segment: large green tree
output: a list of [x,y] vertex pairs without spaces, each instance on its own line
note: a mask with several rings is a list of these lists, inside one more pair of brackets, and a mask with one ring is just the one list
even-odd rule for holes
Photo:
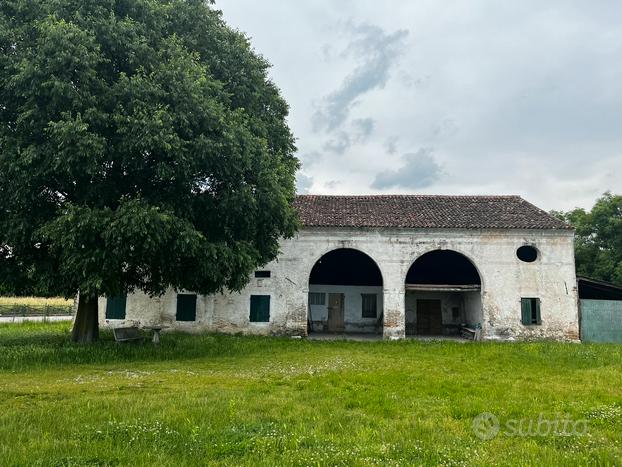
[[580,208],[565,212],[555,212],[556,215],[570,224],[576,229],[575,252],[577,272],[578,274],[615,283],[622,285],[622,196],[607,192],[597,200],[590,212]]
[[276,257],[279,238],[293,235],[297,221],[291,203],[295,194],[294,180],[297,167],[293,137],[286,123],[287,106],[267,74],[269,64],[254,52],[245,36],[225,25],[220,13],[204,0],[1,0],[0,7],[0,282],[5,289],[17,292],[62,293],[69,296],[79,291],[79,304],[72,337],[81,343],[97,339],[97,296],[122,294],[137,288],[156,295],[171,287],[207,294],[224,289],[241,289],[254,268]]

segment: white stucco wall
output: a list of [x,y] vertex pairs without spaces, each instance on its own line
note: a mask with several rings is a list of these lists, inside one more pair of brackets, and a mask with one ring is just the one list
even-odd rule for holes
[[[404,338],[406,305],[404,283],[409,268],[420,255],[436,249],[449,249],[461,253],[471,260],[478,270],[482,283],[481,299],[483,337],[491,339],[531,338],[578,339],[577,296],[572,231],[534,230],[498,230],[303,228],[294,238],[282,241],[279,258],[260,269],[271,271],[271,278],[262,279],[252,278],[246,288],[240,292],[199,298],[197,302],[197,323],[177,323],[174,319],[175,293],[171,292],[155,300],[138,293],[128,297],[126,321],[107,323],[105,319],[105,298],[100,301],[100,324],[148,323],[163,321],[175,328],[197,331],[203,330],[260,334],[306,334],[309,274],[314,264],[323,254],[338,248],[353,248],[369,255],[378,265],[383,277],[383,291],[384,337],[389,338]],[[250,294],[266,294],[271,296],[270,323],[249,323]],[[526,326],[521,324],[520,297],[538,297],[541,301],[542,325]],[[516,256],[516,249],[526,243],[539,249],[539,259],[532,263],[522,263]]]

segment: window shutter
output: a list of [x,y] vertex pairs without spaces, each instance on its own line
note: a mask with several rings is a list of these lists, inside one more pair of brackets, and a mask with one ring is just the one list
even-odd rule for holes
[[196,306],[197,296],[194,294],[177,294],[177,300],[176,321],[196,321]]
[[263,296],[261,301],[260,302],[260,308],[259,317],[262,322],[268,322],[269,320],[270,302],[270,296]]
[[536,324],[540,325],[541,324],[540,305],[540,299],[538,298],[539,299],[535,299],[536,315]]
[[105,313],[106,319],[125,319],[126,315],[126,298],[128,298],[124,295],[122,296],[115,296],[107,297],[106,304],[106,311]]
[[251,322],[269,322],[270,316],[270,295],[251,295],[250,300],[250,315],[249,317]]
[[521,321],[523,325],[528,325],[532,324],[531,317],[531,300],[527,298],[521,298]]
[[377,294],[362,294],[362,318],[377,318]]

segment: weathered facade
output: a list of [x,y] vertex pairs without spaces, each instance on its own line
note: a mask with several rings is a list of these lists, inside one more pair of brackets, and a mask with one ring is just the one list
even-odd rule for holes
[[[402,338],[410,334],[441,335],[457,334],[461,327],[480,328],[484,339],[543,338],[577,340],[579,335],[576,282],[573,247],[574,233],[562,223],[518,197],[378,196],[354,197],[300,196],[296,202],[303,226],[294,238],[283,240],[279,257],[256,272],[245,289],[239,292],[197,297],[192,310],[193,293],[171,291],[159,298],[150,298],[140,293],[129,295],[124,304],[108,305],[105,297],[100,300],[100,324],[111,326],[163,324],[181,330],[261,334],[306,335],[311,332],[363,332],[380,334],[386,338]],[[528,255],[517,252],[523,246]]]

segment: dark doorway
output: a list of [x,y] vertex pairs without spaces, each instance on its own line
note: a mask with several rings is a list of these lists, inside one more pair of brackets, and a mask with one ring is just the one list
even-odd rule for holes
[[433,299],[418,299],[416,302],[417,311],[416,332],[419,335],[438,335],[442,334],[442,323],[441,300]]

